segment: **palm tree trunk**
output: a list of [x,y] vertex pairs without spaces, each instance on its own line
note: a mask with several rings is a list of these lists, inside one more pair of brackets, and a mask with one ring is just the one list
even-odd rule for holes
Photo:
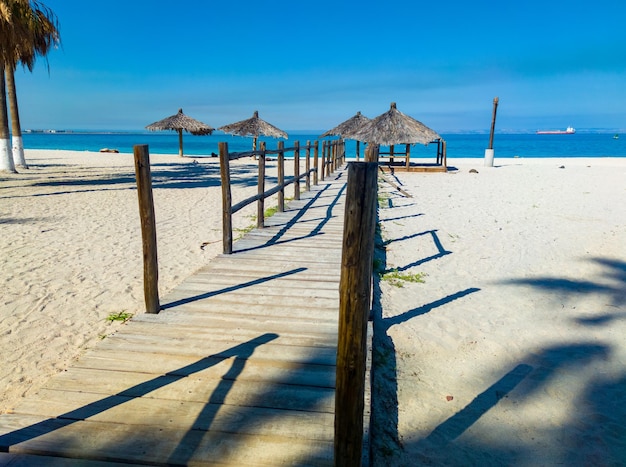
[[27,169],[28,167],[25,159],[22,135],[19,114],[16,88],[15,83],[14,68],[7,64],[6,63],[5,68],[6,87],[9,103],[12,126],[12,144],[13,158],[15,166]]
[[[9,136],[8,111],[7,112],[6,93],[4,72],[0,72],[0,77],[0,172],[6,172],[17,173],[14,165],[12,153]],[[4,65],[0,60],[0,69],[4,70]]]

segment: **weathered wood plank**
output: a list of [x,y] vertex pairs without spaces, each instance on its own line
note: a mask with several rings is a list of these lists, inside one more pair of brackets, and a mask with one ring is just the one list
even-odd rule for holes
[[152,427],[87,421],[77,421],[62,419],[46,419],[8,414],[4,417],[16,430],[10,435],[0,437],[0,448],[8,449],[9,453],[18,453],[83,458],[96,461],[150,463],[160,465],[170,464],[189,465],[332,465],[332,442],[302,438],[242,434],[231,432],[209,431],[164,427],[156,429]]
[[[172,375],[165,375],[159,379],[159,385],[147,393],[143,388],[150,385],[153,376],[142,373],[132,373],[117,371],[103,371],[76,368],[59,378],[54,378],[34,396],[24,401],[16,408],[14,412],[53,416],[57,416],[75,409],[65,408],[53,413],[51,404],[60,402],[78,407],[95,402],[107,396],[122,394],[129,398],[144,398],[203,403],[221,403],[233,406],[334,413],[334,388],[317,386],[290,384],[268,381],[258,381],[209,378],[201,373],[188,377],[179,377]],[[100,378],[106,376],[106,385],[100,381],[83,378]],[[66,397],[70,392],[72,397]]]

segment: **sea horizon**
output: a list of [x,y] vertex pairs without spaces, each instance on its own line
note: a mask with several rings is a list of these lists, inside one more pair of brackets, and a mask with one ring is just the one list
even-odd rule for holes
[[[604,129],[598,131],[577,130],[575,134],[542,135],[531,132],[510,133],[503,130],[495,131],[493,147],[496,157],[626,157],[626,131],[620,135],[619,131]],[[178,133],[171,131],[153,132],[146,130],[102,130],[32,130],[23,132],[24,149],[35,149],[87,151],[97,152],[104,148],[115,149],[123,153],[132,153],[134,145],[147,144],[152,154],[179,154]],[[197,137],[188,133],[183,133],[183,149],[185,156],[206,157],[218,152],[218,142],[228,142],[231,153],[252,150],[252,138],[228,135],[217,131],[210,135]],[[482,158],[489,143],[489,132],[474,131],[461,133],[442,132],[441,136],[446,141],[448,158]],[[318,137],[325,131],[294,130],[288,133],[289,139],[280,139],[260,137],[258,141],[265,141],[269,149],[275,149],[278,141],[283,141],[286,147],[291,147],[296,140],[303,146],[308,141],[322,140]],[[436,158],[436,144],[424,145],[411,145],[411,159]],[[347,158],[352,158],[356,153],[356,141],[346,140]],[[398,145],[396,151],[403,150],[405,145]],[[365,145],[361,144],[360,149],[361,154]]]

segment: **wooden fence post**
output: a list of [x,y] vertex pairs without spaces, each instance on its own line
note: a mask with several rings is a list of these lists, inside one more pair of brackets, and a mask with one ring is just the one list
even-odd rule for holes
[[366,149],[364,158],[366,162],[378,162],[379,160],[379,146],[375,144],[369,144]]
[[357,140],[356,143],[356,161],[359,161],[360,159],[360,141]]
[[300,200],[300,182],[299,178],[300,172],[300,146],[299,141],[295,141],[294,144],[294,200]]
[[232,254],[232,245],[233,241],[232,228],[232,199],[230,181],[229,156],[228,143],[220,141],[219,146],[221,183],[222,185],[223,227],[223,254]]
[[326,163],[326,175],[328,178],[331,174],[331,148],[332,142],[329,141],[327,146]]
[[311,181],[310,172],[311,168],[310,157],[310,150],[311,144],[310,140],[307,140],[306,145],[306,156],[305,169],[306,173],[305,184],[305,189],[306,191],[310,191],[311,187]]
[[278,154],[277,158],[278,168],[278,184],[282,187],[278,193],[278,212],[284,212],[284,178],[285,174],[284,167],[284,142],[279,140],[278,145]]
[[150,162],[148,145],[137,145],[133,146],[137,187],[142,236],[144,281],[144,295],[147,313],[158,313],[160,309],[158,289],[158,271],[156,225],[152,188]]
[[322,148],[321,156],[321,160],[320,181],[324,181],[325,177],[325,173],[326,161],[325,156],[326,158],[326,153],[327,141],[323,141]]
[[313,181],[314,185],[318,185],[319,179],[319,142],[317,139],[314,143],[314,163],[313,163],[315,171],[314,173],[314,177]]
[[264,228],[264,224],[265,206],[263,193],[265,192],[265,186],[266,154],[265,155],[266,147],[266,142],[262,141],[260,144],[260,150],[263,152],[259,155],[258,164],[258,194],[260,197],[257,203],[257,228],[261,229]]
[[361,466],[363,433],[363,420],[367,339],[367,325],[371,304],[371,292],[376,214],[377,186],[377,163],[349,163],[348,170],[340,291],[339,329],[336,376],[335,415],[334,466]]

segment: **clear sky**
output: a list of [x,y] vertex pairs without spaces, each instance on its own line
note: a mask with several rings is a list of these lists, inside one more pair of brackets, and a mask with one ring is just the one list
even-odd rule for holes
[[256,109],[262,118],[285,130],[327,130],[360,111],[370,118],[387,111],[394,100],[400,110],[439,132],[490,129],[493,97],[499,96],[497,127],[498,131],[546,128],[626,128],[626,0],[522,0],[452,0],[427,2],[420,0],[238,0],[228,1],[194,0],[43,0],[59,17],[62,47],[49,53],[49,74],[40,58],[32,75],[19,69],[16,74],[23,128],[138,130],[183,108],[186,114],[215,127],[250,117]]

